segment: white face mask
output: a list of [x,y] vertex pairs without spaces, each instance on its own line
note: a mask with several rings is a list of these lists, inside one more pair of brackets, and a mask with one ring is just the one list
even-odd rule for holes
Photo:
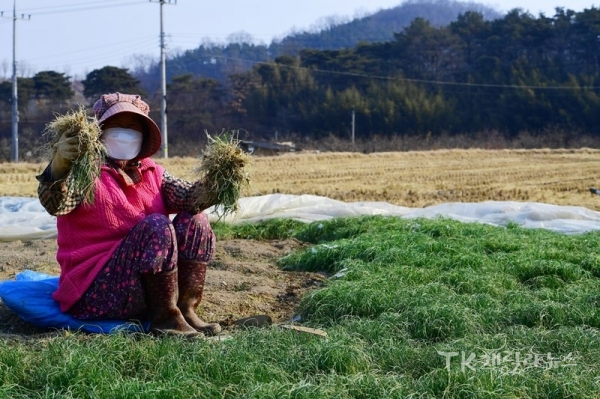
[[119,160],[130,160],[136,157],[140,152],[143,140],[143,134],[135,130],[124,128],[117,127],[104,130],[101,139],[105,146],[109,157]]

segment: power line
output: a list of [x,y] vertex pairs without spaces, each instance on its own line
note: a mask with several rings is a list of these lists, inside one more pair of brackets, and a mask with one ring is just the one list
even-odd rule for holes
[[[132,50],[140,51],[143,50],[150,50],[155,48],[155,44],[151,44],[147,41],[145,45],[135,44],[119,49],[119,51],[111,51],[107,53],[97,53],[83,58],[79,58],[76,62],[69,62],[68,65],[73,66],[85,65],[91,63],[95,61],[100,61],[105,60],[107,56],[116,56],[121,55],[125,56],[128,55],[132,55]],[[42,59],[48,59],[47,57]],[[56,64],[56,62],[53,63]]]
[[[134,5],[140,5],[144,2],[139,1],[124,3],[118,1],[120,0],[106,0],[104,1],[96,1],[88,3],[84,5],[80,4],[66,5],[62,5],[44,7],[40,7],[25,9],[25,13],[33,12],[37,15],[48,15],[53,14],[93,10],[98,9],[103,9],[107,7],[106,3],[112,2],[113,3],[119,3],[117,4],[111,4],[110,7],[112,8],[129,6]],[[96,6],[89,6],[93,4],[103,4]],[[52,11],[37,11],[40,10],[45,10],[49,9]]]
[[[57,53],[52,55],[52,56],[29,58],[34,61],[47,59],[69,55],[81,53],[90,52],[98,53],[98,49],[111,48],[110,54],[114,54],[115,44],[110,43],[102,46],[94,46],[93,48],[89,48],[61,53]],[[129,46],[121,48],[128,50],[132,48],[138,48],[138,46],[147,43],[149,43],[150,39],[149,37],[140,37],[140,38],[122,41],[117,44],[130,44]],[[151,39],[154,43],[155,38],[153,37]]]
[[71,66],[76,68],[81,66],[85,67],[95,63],[106,65],[123,65],[127,63],[124,61],[117,63],[106,63],[106,57],[131,56],[138,54],[144,52],[147,54],[155,50],[155,37],[132,43],[126,46],[111,50],[105,48],[104,52],[99,52],[94,49],[84,49],[72,52],[75,53],[87,53],[87,55],[77,57],[75,61],[70,61],[67,63],[61,62],[58,54],[51,56],[34,58],[28,60],[36,63],[45,65],[41,68],[39,67],[35,70],[68,70]]
[[271,61],[257,61],[219,55],[211,55],[211,58],[245,62],[257,65],[261,64],[266,65],[276,65],[277,67],[290,69],[303,70],[309,72],[316,72],[334,75],[357,77],[378,80],[397,81],[413,83],[467,87],[497,88],[504,89],[525,89],[548,90],[573,90],[577,89],[584,90],[595,90],[600,89],[600,86],[582,86],[578,87],[566,86],[551,86],[529,85],[512,85],[477,83],[460,82],[433,80],[395,77],[367,74],[354,72],[334,71],[297,66],[293,66],[281,64],[276,64]]
[[[57,14],[72,12],[82,12],[88,10],[102,9],[120,7],[141,5],[148,2],[139,0],[124,2],[123,0],[96,0],[74,3],[65,3],[56,5],[30,8],[27,9],[19,8],[19,14],[34,12],[38,15]],[[122,45],[125,41],[120,41],[112,45],[113,49],[110,53],[108,53],[103,57],[110,56],[114,57],[117,54],[122,53],[125,55],[132,55],[131,50],[139,50],[141,46],[124,48]],[[66,66],[84,65],[86,61],[100,58],[96,49],[103,46],[96,46],[88,51],[94,51],[95,54],[90,57],[79,57],[75,62],[68,62]],[[29,61],[36,62],[43,60],[61,59],[61,54],[54,53],[44,57],[36,57],[29,59],[23,65],[30,65]],[[79,49],[81,50],[68,53],[84,53],[87,49]],[[49,66],[45,66],[44,69],[49,69]],[[142,47],[146,50],[146,45]],[[57,64],[61,64],[60,60]]]

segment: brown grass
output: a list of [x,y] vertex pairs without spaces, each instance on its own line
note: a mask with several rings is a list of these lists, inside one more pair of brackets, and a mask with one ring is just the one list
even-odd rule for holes
[[[252,180],[250,196],[276,193],[320,195],[345,201],[383,201],[409,207],[421,207],[448,202],[517,201],[531,201],[562,205],[582,206],[600,211],[600,196],[589,194],[589,187],[600,186],[600,150],[584,149],[571,150],[451,150],[375,153],[367,155],[356,153],[302,153],[268,157],[254,157],[250,169]],[[37,182],[33,176],[45,166],[42,164],[0,164],[0,191],[2,195],[36,197]],[[198,160],[193,158],[156,159],[175,176],[193,180]]]

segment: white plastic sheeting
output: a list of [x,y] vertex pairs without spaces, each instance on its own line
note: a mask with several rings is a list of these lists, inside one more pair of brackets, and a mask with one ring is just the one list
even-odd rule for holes
[[34,239],[51,238],[56,236],[56,218],[49,215],[41,205],[37,198],[12,197],[0,197],[0,241],[30,240]]
[[[233,223],[256,222],[274,218],[289,218],[307,222],[325,220],[337,217],[347,217],[363,215],[382,215],[409,218],[425,217],[423,218],[446,217],[466,222],[477,222],[500,226],[513,222],[527,228],[542,228],[566,234],[580,233],[600,229],[600,213],[583,207],[550,205],[542,203],[510,201],[506,202],[490,201],[478,203],[447,203],[424,208],[409,208],[382,202],[355,202],[347,203],[320,196],[273,194],[261,196],[243,198],[239,200],[239,211],[234,215],[229,215],[222,220]],[[0,241],[28,240],[44,238],[56,237],[56,218],[49,215],[35,198],[11,197],[0,197]],[[209,208],[207,211],[212,222],[218,220],[213,208]]]

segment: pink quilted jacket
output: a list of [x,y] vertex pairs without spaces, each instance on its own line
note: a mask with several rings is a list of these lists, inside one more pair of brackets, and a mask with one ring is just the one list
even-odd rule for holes
[[65,312],[79,300],[92,283],[101,269],[106,263],[131,228],[148,215],[155,213],[168,215],[161,193],[163,168],[147,157],[141,163],[142,181],[132,186],[127,186],[122,176],[109,166],[103,166],[100,177],[96,182],[95,199],[93,206],[81,205],[72,212],[57,217],[58,236],[57,241],[58,245],[57,260],[61,268],[61,272],[58,290],[53,294],[53,298],[59,302],[61,311]]

